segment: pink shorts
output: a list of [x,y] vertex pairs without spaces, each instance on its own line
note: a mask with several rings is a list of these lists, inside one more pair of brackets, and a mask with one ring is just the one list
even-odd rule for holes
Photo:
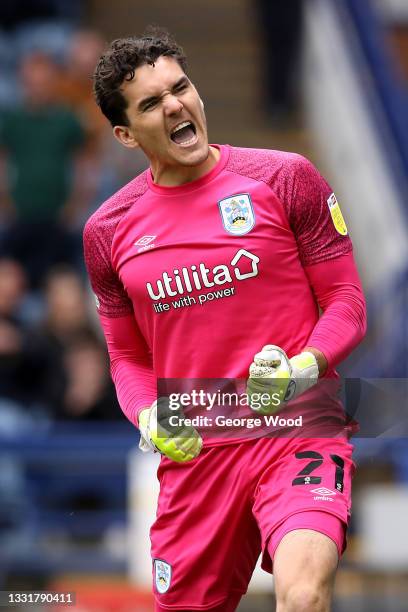
[[351,508],[351,480],[354,469],[352,458],[352,445],[341,439],[279,439],[264,438],[239,444],[205,448],[198,458],[188,464],[179,464],[163,458],[159,467],[160,493],[156,520],[151,530],[154,593],[160,609],[206,609],[214,607],[229,599],[245,593],[259,554],[263,553],[262,568],[271,573],[274,552],[283,536],[294,529],[312,529],[325,534],[335,542],[340,556],[345,549],[346,541],[345,535]]

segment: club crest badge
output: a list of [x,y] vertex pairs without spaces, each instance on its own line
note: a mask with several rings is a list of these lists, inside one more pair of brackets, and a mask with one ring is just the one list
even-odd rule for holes
[[171,565],[162,560],[156,559],[154,561],[154,569],[155,583],[158,593],[162,594],[167,592],[170,587],[171,581],[172,570]]
[[344,219],[338,202],[336,197],[334,193],[332,193],[327,201],[332,219],[334,225],[338,233],[344,236],[346,236],[348,232],[346,224]]
[[243,235],[251,231],[255,224],[255,217],[251,200],[249,194],[238,194],[224,199],[218,202],[220,212],[224,227],[227,232],[234,235]]

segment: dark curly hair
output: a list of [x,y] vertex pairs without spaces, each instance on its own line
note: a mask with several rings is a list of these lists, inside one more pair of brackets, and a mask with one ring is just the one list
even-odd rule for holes
[[154,64],[160,56],[166,56],[174,58],[185,72],[187,64],[183,50],[165,29],[154,26],[150,26],[141,37],[132,37],[117,39],[113,41],[101,57],[94,72],[94,92],[96,101],[102,112],[110,122],[112,126],[119,125],[128,125],[128,119],[126,113],[127,104],[120,87],[124,81],[131,81],[134,77],[136,68],[145,64]]

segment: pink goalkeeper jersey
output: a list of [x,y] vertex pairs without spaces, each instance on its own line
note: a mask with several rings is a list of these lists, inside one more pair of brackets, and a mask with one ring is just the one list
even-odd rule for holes
[[[319,316],[318,304],[314,292],[319,293],[307,271],[318,269],[318,264],[349,254],[352,248],[336,199],[330,187],[310,162],[298,154],[221,146],[219,162],[208,174],[195,181],[176,187],[162,187],[153,183],[148,169],[110,198],[88,221],[84,234],[86,262],[112,359],[113,375],[122,407],[130,420],[137,424],[137,412],[154,400],[154,378],[247,378],[252,356],[268,343],[279,345],[291,356],[302,350],[313,335]],[[127,359],[130,370],[125,378],[119,370],[122,362]],[[313,345],[326,351],[317,334]]]

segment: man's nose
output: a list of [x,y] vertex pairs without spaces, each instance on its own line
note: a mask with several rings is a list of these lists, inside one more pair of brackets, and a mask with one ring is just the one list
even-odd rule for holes
[[175,96],[170,94],[165,97],[164,104],[165,111],[167,115],[170,115],[178,113],[183,109],[183,105],[181,101]]

